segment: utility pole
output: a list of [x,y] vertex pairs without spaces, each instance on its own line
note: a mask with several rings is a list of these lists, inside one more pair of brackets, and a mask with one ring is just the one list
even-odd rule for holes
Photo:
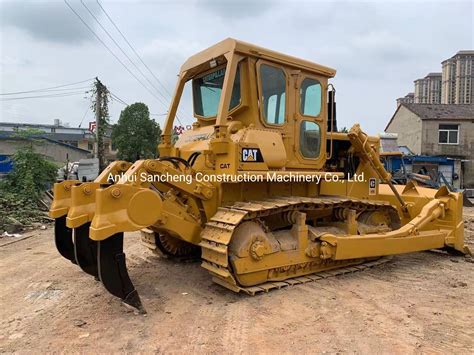
[[108,108],[109,92],[105,85],[104,86],[96,76],[95,81],[95,98],[92,106],[95,113],[96,125],[96,147],[94,156],[98,159],[99,163],[99,173],[104,170],[106,164],[104,150],[103,137],[108,125]]
[[[99,145],[100,147],[99,140],[101,139],[99,131],[100,119],[101,114],[100,116],[101,110],[96,108],[95,113],[96,132],[95,152],[94,157],[98,159],[99,161],[99,167],[100,165],[100,159],[101,161],[99,150]],[[96,87],[96,92],[95,105],[99,105],[100,107],[101,87],[101,83],[97,77],[96,76],[95,89]],[[102,171],[100,168],[98,169]]]

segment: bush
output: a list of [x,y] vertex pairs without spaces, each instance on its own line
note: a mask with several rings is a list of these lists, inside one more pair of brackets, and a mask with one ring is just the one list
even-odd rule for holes
[[41,155],[35,152],[31,146],[26,146],[17,151],[13,157],[14,164],[12,172],[8,175],[4,181],[0,182],[0,229],[15,220],[23,224],[42,221],[45,213],[41,210],[39,201],[42,199],[44,191],[49,188],[55,182],[57,174],[57,170],[56,166]]

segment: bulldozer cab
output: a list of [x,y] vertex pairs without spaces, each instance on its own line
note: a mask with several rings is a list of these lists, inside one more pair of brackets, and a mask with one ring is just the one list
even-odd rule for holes
[[[327,120],[328,113],[327,106],[328,79],[335,75],[335,70],[232,39],[227,39],[193,56],[182,66],[172,105],[167,118],[160,148],[160,155],[175,155],[187,159],[194,153],[211,151],[221,156],[222,163],[216,165],[215,169],[230,173],[240,170],[316,170],[321,169],[326,160]],[[186,82],[192,82],[193,113],[195,120],[191,130],[186,131],[174,145],[170,142],[178,105]]]

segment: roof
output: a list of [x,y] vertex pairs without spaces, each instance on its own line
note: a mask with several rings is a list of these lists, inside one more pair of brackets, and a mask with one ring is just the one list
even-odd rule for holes
[[400,108],[405,107],[423,120],[474,120],[474,105],[460,104],[430,104],[408,103],[401,103],[390,120],[385,129],[387,130]]
[[408,146],[404,145],[400,146],[399,147],[399,151],[405,155],[414,155],[414,154],[410,149]]
[[0,122],[0,127],[13,127],[11,126],[18,127],[39,128],[61,128],[74,130],[83,131],[87,130],[86,128],[72,127],[62,125],[46,124],[38,124],[26,123],[6,122]]
[[451,57],[446,59],[442,61],[442,65],[443,64],[450,61],[458,56],[470,55],[474,55],[474,50],[459,50],[458,52]]
[[419,81],[422,81],[428,78],[437,77],[442,77],[442,73],[436,72],[432,72],[428,73],[424,78],[421,78],[414,80],[415,83]]
[[412,162],[422,162],[441,163],[445,163],[449,161],[455,160],[457,160],[450,157],[438,155],[436,156],[419,155],[415,155],[411,156],[405,157]]
[[474,55],[474,50],[461,50],[457,52],[456,55]]
[[422,119],[443,119],[441,120],[450,119],[474,119],[474,105],[460,104],[423,104],[407,103],[403,103],[403,105]]
[[414,93],[409,93],[405,95],[405,96],[397,98],[397,100],[401,100],[414,99]]
[[396,136],[392,137],[382,136],[380,138],[381,147],[381,151],[384,152],[397,152],[400,150],[399,149]]
[[86,133],[81,134],[67,133],[45,133],[40,135],[54,140],[63,141],[77,141],[81,140],[86,139],[88,138]]
[[[9,131],[4,131],[1,127],[27,128],[35,129],[43,129],[48,128],[61,129],[68,130],[69,133],[52,132],[43,132],[39,133],[55,140],[66,140],[73,141],[77,140],[81,138],[87,139],[91,137],[95,137],[95,133],[92,133],[88,128],[74,127],[65,126],[61,125],[43,124],[21,123],[5,122],[0,122],[0,132],[15,132]],[[105,130],[104,136],[108,138],[111,136],[112,126],[108,126]],[[72,131],[73,133],[69,132]]]
[[322,75],[329,77],[335,77],[336,70],[313,62],[291,56],[267,49],[248,43],[231,38],[228,38],[192,56],[182,65],[181,70],[183,72],[193,68],[201,64],[216,58],[222,55],[233,51],[247,55],[269,60],[274,62],[299,68]]
[[90,151],[65,143],[49,138],[47,134],[43,135],[44,134],[33,135],[27,138],[23,137],[16,136],[16,132],[0,132],[0,140],[2,139],[15,140],[19,140],[40,139],[45,140],[54,144],[60,145],[77,151],[90,153]]

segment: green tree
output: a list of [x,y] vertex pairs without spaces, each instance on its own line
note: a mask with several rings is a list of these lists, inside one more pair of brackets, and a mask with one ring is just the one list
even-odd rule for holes
[[118,151],[118,158],[129,161],[134,161],[138,159],[157,157],[157,146],[160,140],[161,130],[159,124],[150,118],[148,107],[142,103],[135,103],[122,110],[118,123],[113,127],[111,140]]

